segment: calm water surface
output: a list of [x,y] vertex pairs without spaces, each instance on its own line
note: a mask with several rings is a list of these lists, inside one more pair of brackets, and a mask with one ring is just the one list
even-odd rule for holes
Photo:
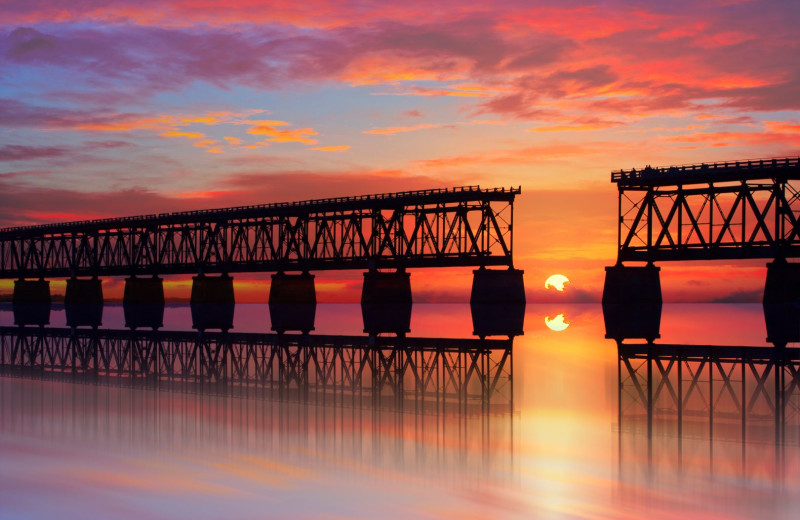
[[[688,361],[668,349],[648,359],[605,338],[601,306],[527,306],[525,336],[482,344],[472,333],[470,308],[462,305],[414,305],[410,338],[366,340],[358,305],[318,305],[314,339],[272,337],[266,305],[237,305],[233,340],[192,332],[189,306],[168,306],[161,335],[126,333],[120,305],[104,308],[103,331],[93,341],[87,332],[80,341],[54,333],[27,339],[27,354],[58,361],[45,369],[21,368],[20,336],[5,329],[0,380],[0,518],[344,518],[795,518],[800,504],[800,392],[797,365],[758,360],[729,351],[734,358]],[[766,346],[764,319],[760,305],[665,305],[658,345]],[[570,327],[558,333],[548,329],[543,319],[563,313]],[[101,374],[81,370],[85,363],[121,367]],[[64,312],[54,308],[49,329],[64,327]],[[0,326],[13,324],[10,308],[1,308]],[[173,368],[171,377],[155,377],[168,366]]]

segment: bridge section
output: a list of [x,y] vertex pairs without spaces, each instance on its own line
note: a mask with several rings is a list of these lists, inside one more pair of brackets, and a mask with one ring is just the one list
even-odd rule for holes
[[[782,294],[774,301],[792,300],[800,296],[800,270],[790,264],[787,269],[785,260],[800,256],[800,158],[794,157],[660,167],[613,171],[610,179],[618,187],[618,241],[616,266],[607,268],[604,302],[661,304],[661,295],[658,268],[653,263],[667,261],[749,259],[762,258],[773,260],[779,281],[776,287],[797,286],[791,295]],[[625,262],[646,262],[646,267],[623,266]],[[764,294],[776,291],[768,288]]]
[[612,171],[611,181],[617,184],[619,195],[618,262],[760,258],[774,259],[800,256],[800,184],[792,181],[800,181],[800,158],[782,158],[692,165]]
[[[232,272],[274,272],[270,302],[315,303],[313,270],[367,269],[362,300],[371,301],[389,296],[391,303],[401,294],[404,303],[411,303],[411,290],[406,268],[468,266],[480,268],[475,275],[477,286],[490,286],[478,296],[503,301],[509,296],[496,289],[510,276],[514,279],[513,298],[522,292],[522,272],[513,270],[513,203],[521,188],[460,187],[172,213],[0,229],[0,278],[17,279],[14,296],[15,302],[49,301],[49,287],[45,278],[68,277],[66,302],[102,303],[101,276],[126,276],[125,301],[140,303],[164,302],[163,284],[148,277],[183,274],[195,275],[191,301],[206,304],[234,302]],[[512,274],[484,269],[493,266],[506,266]],[[380,273],[378,269],[393,269],[397,273]]]
[[477,186],[348,197],[211,210],[194,211],[2,229],[0,233],[0,278],[221,273],[265,271],[269,272],[347,269],[512,265],[512,236],[513,202],[520,189],[482,189]]

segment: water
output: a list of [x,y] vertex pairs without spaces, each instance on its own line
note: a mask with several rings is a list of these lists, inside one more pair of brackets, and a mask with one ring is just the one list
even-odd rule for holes
[[[186,331],[141,337],[133,343],[123,331],[103,345],[98,355],[115,356],[118,367],[137,359],[139,370],[82,374],[80,352],[91,352],[91,333],[83,332],[83,342],[51,334],[29,344],[72,356],[59,359],[59,370],[21,369],[8,360],[20,337],[5,333],[0,391],[0,518],[461,518],[795,518],[800,502],[800,379],[797,360],[785,365],[768,361],[681,362],[668,354],[651,359],[621,354],[614,340],[605,339],[601,306],[527,306],[524,336],[483,344],[473,336],[468,305],[414,305],[409,339],[366,340],[358,305],[318,305],[313,336],[326,339],[310,342],[293,335],[282,343],[268,335],[270,324],[266,305],[238,305],[233,333],[254,333],[225,341],[220,334],[206,334],[202,355],[186,357],[197,344],[188,306],[167,306],[163,331]],[[666,305],[658,344],[767,346],[763,313],[759,305]],[[121,306],[104,308],[103,329],[125,329]],[[562,332],[548,330],[544,319],[562,313],[570,326]],[[54,308],[49,329],[65,326],[64,312]],[[151,375],[168,364],[174,368],[171,378]],[[0,325],[12,325],[10,309],[2,308]],[[131,345],[151,354],[135,357]]]

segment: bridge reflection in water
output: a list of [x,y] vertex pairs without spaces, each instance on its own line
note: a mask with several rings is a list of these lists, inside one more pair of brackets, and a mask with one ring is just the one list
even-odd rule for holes
[[643,476],[652,481],[666,472],[684,476],[696,472],[725,475],[746,475],[753,479],[781,480],[796,461],[787,460],[785,446],[800,446],[800,348],[691,345],[637,344],[618,342],[620,477],[627,482]]
[[[114,444],[123,439],[134,446],[150,449],[184,450],[190,448],[233,451],[282,457],[289,452],[316,450],[319,464],[333,456],[393,465],[417,464],[429,471],[475,471],[477,475],[509,478],[513,438],[512,340],[461,339],[190,332],[0,327],[0,379],[3,429],[46,438],[75,437]],[[30,381],[20,385],[9,377],[74,383],[52,388]]]

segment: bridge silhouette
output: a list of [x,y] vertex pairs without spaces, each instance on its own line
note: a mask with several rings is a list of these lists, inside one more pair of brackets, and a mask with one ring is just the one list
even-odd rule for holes
[[[513,267],[513,202],[522,189],[462,187],[348,197],[39,225],[0,229],[0,278],[15,279],[14,303],[37,305],[50,303],[49,278],[67,278],[65,304],[103,304],[101,276],[126,276],[124,304],[164,304],[163,275],[193,274],[192,304],[225,305],[235,302],[232,274],[243,272],[272,272],[269,303],[307,305],[317,302],[313,271],[355,269],[365,269],[362,303],[410,304],[412,299],[409,269],[462,266],[475,267],[471,301],[478,303],[525,302],[522,272]],[[505,269],[486,269],[502,265]]]
[[[616,264],[607,268],[602,303],[614,314],[633,313],[633,326],[641,313],[651,316],[660,312],[661,296],[660,269],[655,263],[673,261],[752,259],[762,258],[769,260],[763,300],[766,306],[777,306],[800,327],[796,314],[792,317],[789,307],[800,299],[800,264],[787,262],[800,254],[800,158],[794,157],[697,164],[665,167],[649,167],[611,172],[611,181],[618,187],[618,238]],[[629,265],[642,262],[646,265]]]

